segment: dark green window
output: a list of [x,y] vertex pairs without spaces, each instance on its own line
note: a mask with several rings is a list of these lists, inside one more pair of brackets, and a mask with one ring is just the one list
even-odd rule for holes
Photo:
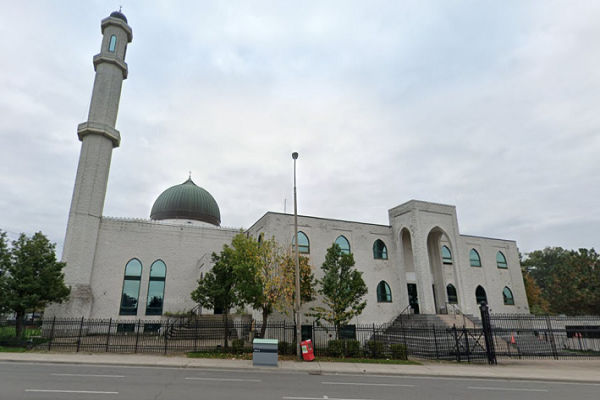
[[505,269],[508,268],[506,259],[503,253],[499,251],[498,252],[496,257],[497,261],[497,267]]
[[339,245],[342,251],[342,253],[349,254],[351,253],[350,245],[349,241],[342,235],[336,239],[335,243]]
[[441,249],[442,259],[444,265],[451,265],[453,264],[451,251],[450,250],[447,246],[443,245]]
[[114,35],[112,35],[110,39],[109,46],[108,50],[110,51],[108,52],[115,52],[116,48],[117,37]]
[[480,305],[482,301],[488,303],[487,298],[486,292],[484,288],[482,286],[478,286],[475,292],[477,304]]
[[474,249],[471,249],[470,254],[470,266],[475,267],[481,267],[481,261],[479,253]]
[[374,259],[381,259],[388,260],[387,249],[385,244],[382,240],[378,239],[374,242],[373,247],[373,251]]
[[454,285],[450,284],[448,284],[447,287],[447,291],[448,303],[457,304],[458,302],[458,297],[456,289]]
[[151,266],[147,300],[146,315],[161,315],[163,310],[166,273],[166,266],[162,260],[157,260]]
[[138,302],[142,269],[142,265],[140,261],[136,259],[132,259],[127,264],[125,270],[125,274],[120,307],[120,315],[137,315]]
[[385,281],[382,281],[378,284],[377,289],[377,301],[380,302],[392,302],[392,299],[391,290],[389,286]]
[[511,290],[507,287],[506,286],[503,290],[503,296],[504,304],[507,305],[514,305],[514,298]]
[[[298,240],[299,244],[298,248],[298,252],[302,254],[310,254],[310,245],[308,237],[303,232],[299,231],[297,235],[298,235]],[[293,237],[292,240],[292,245],[294,248],[295,244],[295,237]]]

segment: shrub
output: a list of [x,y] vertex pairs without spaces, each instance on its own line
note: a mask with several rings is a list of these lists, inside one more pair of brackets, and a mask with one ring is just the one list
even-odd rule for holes
[[360,357],[361,355],[360,342],[357,340],[346,340],[345,343],[346,344],[345,349],[345,355],[348,357],[353,358]]
[[290,345],[288,342],[284,341],[280,341],[279,343],[278,341],[278,353],[282,355],[287,354],[288,354],[289,349]]
[[408,359],[407,354],[407,349],[405,345],[403,344],[393,344],[391,345],[390,346],[390,350],[392,354],[392,359],[406,360]]
[[371,340],[367,342],[367,346],[371,357],[376,358],[381,358],[385,357],[385,348],[384,343],[377,341]]
[[329,356],[334,357],[343,357],[345,352],[344,345],[344,341],[335,339],[333,340],[329,340],[328,344],[327,345],[327,352]]
[[232,341],[232,351],[235,353],[240,353],[244,352],[245,343],[244,340],[240,339],[236,339]]

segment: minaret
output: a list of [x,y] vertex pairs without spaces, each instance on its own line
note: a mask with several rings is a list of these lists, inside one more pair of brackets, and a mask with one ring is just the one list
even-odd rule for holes
[[62,259],[67,265],[65,272],[65,282],[73,287],[69,302],[62,307],[58,307],[60,316],[89,317],[93,301],[92,291],[90,286],[94,259],[106,192],[113,147],[118,147],[120,143],[120,133],[115,128],[123,79],[127,79],[128,69],[125,59],[127,46],[132,40],[132,29],[127,23],[126,17],[119,10],[101,21],[102,43],[100,53],[93,57],[93,63],[96,73],[87,123],[79,124],[77,133],[82,145],[70,211]]

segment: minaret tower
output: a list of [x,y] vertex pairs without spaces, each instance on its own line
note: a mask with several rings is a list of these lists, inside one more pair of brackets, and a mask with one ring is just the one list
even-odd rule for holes
[[117,11],[101,21],[102,43],[100,53],[93,57],[93,63],[96,73],[90,106],[88,120],[78,126],[77,133],[82,145],[70,211],[62,259],[67,265],[65,272],[65,280],[72,288],[70,300],[63,307],[59,307],[61,316],[89,317],[93,301],[93,294],[90,286],[98,236],[105,198],[113,148],[119,147],[121,134],[115,128],[123,80],[127,79],[128,69],[125,59],[127,46],[132,40],[132,30],[123,14]]

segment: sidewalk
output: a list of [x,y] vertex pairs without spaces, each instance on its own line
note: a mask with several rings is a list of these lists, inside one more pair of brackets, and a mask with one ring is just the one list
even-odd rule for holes
[[359,374],[413,376],[427,376],[457,378],[500,379],[600,383],[600,359],[594,360],[503,360],[496,366],[481,364],[425,362],[421,365],[373,364],[351,363],[279,361],[279,368],[254,367],[251,361],[243,360],[187,358],[182,356],[161,356],[143,355],[79,353],[0,353],[0,362],[15,362],[84,364],[126,366],[228,369],[255,371],[266,370],[291,373],[330,374]]

